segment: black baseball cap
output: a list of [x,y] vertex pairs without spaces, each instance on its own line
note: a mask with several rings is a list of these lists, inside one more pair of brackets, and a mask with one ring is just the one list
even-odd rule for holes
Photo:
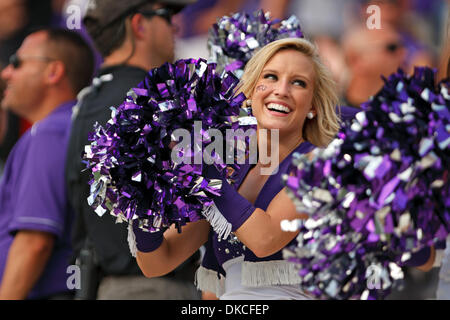
[[89,0],[87,11],[83,19],[85,25],[90,35],[95,38],[97,36],[107,27],[121,18],[127,16],[141,6],[148,3],[156,3],[164,5],[171,9],[175,13],[181,11],[185,6],[196,2],[198,0]]

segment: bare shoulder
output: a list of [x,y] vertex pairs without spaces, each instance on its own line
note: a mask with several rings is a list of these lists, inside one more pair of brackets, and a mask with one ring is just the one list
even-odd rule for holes
[[278,216],[283,219],[306,219],[309,215],[302,213],[298,212],[292,200],[288,194],[285,187],[276,195],[270,203],[267,210],[269,212],[274,212]]

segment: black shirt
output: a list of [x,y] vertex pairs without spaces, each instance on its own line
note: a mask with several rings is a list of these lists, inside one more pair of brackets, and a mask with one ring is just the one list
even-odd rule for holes
[[70,203],[76,213],[75,225],[72,236],[75,254],[79,253],[85,242],[87,235],[94,248],[103,275],[142,274],[135,260],[130,253],[127,240],[127,223],[116,223],[114,217],[107,213],[100,218],[87,203],[87,199],[90,193],[90,187],[88,183],[90,176],[89,170],[82,171],[85,167],[81,160],[85,145],[91,144],[88,140],[88,133],[93,131],[95,121],[104,126],[111,117],[110,106],[119,106],[124,100],[129,89],[134,87],[144,79],[147,72],[140,68],[122,65],[103,68],[99,71],[97,77],[108,74],[112,74],[112,80],[104,82],[96,86],[91,86],[92,90],[82,98],[78,111],[72,121],[72,128],[69,143],[66,167],[66,176]]

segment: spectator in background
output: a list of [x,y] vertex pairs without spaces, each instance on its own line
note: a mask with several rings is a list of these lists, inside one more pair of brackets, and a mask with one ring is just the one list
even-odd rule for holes
[[[392,28],[399,32],[400,39],[406,50],[402,68],[408,73],[412,73],[415,66],[434,66],[435,62],[435,58],[433,53],[430,48],[434,44],[428,40],[433,38],[431,31],[430,24],[421,16],[419,12],[414,12],[413,8],[413,4],[411,0],[361,0],[361,16],[367,19],[367,7],[371,5],[377,5],[380,9],[381,29]],[[439,0],[430,2],[442,2]]]
[[5,166],[0,186],[0,299],[69,299],[72,295],[67,285],[67,269],[72,252],[70,240],[70,234],[73,218],[68,202],[65,185],[64,170],[71,112],[77,92],[89,83],[93,70],[93,56],[89,47],[81,37],[75,33],[59,29],[43,29],[27,36],[17,52],[11,57],[9,65],[2,71],[1,76],[7,84],[1,105],[32,122],[34,126],[26,132],[12,149]]
[[[26,0],[0,0],[0,65],[3,66],[7,65],[9,56],[16,51],[24,37],[24,29],[28,22],[28,14],[26,8]],[[9,152],[19,137],[20,133],[20,121],[19,117],[11,112],[3,110],[4,111],[0,111],[2,120],[0,126],[2,133],[0,137],[0,165],[5,162]]]
[[123,102],[129,89],[135,86],[144,79],[148,70],[174,60],[174,27],[171,23],[172,15],[194,0],[130,0],[126,1],[108,0],[97,0],[89,5],[84,21],[87,30],[104,59],[104,63],[98,72],[94,84],[85,90],[83,96],[74,110],[66,168],[66,176],[71,205],[76,213],[76,222],[73,242],[81,268],[81,289],[78,293],[77,299],[199,299],[199,293],[192,283],[198,263],[198,256],[191,257],[186,264],[166,276],[153,279],[146,279],[131,254],[127,242],[127,228],[125,224],[116,224],[114,218],[108,214],[100,218],[88,204],[87,199],[90,193],[89,183],[90,176],[81,160],[81,156],[85,145],[89,144],[88,133],[92,131],[95,121],[104,126],[111,116],[110,106],[118,106]]
[[[0,0],[0,66],[4,66],[8,64],[8,59],[19,47],[23,40],[30,30],[39,26],[49,26],[51,22],[51,11],[50,0],[42,0],[38,1],[30,0]],[[5,111],[3,115],[4,124],[7,130],[4,133],[3,141],[0,141],[0,163],[5,162],[8,155],[11,149],[19,138],[31,125],[26,119],[18,116],[10,111]]]
[[406,51],[403,47],[399,33],[393,29],[386,26],[382,29],[374,29],[370,30],[365,27],[353,30],[343,36],[343,46],[344,54],[349,71],[349,77],[342,100],[344,105],[358,107],[361,103],[366,101],[373,95],[380,90],[383,84],[382,76],[386,77],[395,72],[402,66],[405,60]]

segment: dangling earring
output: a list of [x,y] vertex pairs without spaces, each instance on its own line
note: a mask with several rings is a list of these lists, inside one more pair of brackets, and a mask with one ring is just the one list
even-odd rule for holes
[[247,99],[246,101],[246,105],[247,107],[251,107],[252,102],[251,99]]
[[309,119],[313,119],[314,117],[314,116],[313,112],[308,112],[307,115],[308,120]]

